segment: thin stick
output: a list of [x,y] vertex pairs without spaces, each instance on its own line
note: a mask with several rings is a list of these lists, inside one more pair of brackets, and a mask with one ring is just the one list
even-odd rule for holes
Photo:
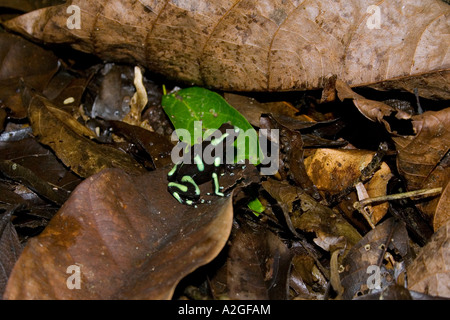
[[356,201],[353,205],[354,208],[358,210],[362,209],[369,204],[374,203],[396,200],[407,198],[421,197],[428,196],[439,195],[442,191],[442,187],[437,188],[429,189],[424,189],[407,192],[389,195],[371,198],[365,199],[360,201]]

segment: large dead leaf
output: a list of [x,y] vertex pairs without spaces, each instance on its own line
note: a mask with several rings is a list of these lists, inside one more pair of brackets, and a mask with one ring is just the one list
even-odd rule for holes
[[[28,242],[10,277],[4,298],[11,299],[170,299],[179,280],[198,267],[212,260],[226,243],[231,230],[233,212],[230,197],[218,198],[211,204],[204,204],[197,207],[181,205],[167,192],[160,192],[167,188],[166,171],[158,170],[138,177],[129,175],[118,169],[107,169],[81,183],[43,232]],[[79,266],[81,277],[80,289],[69,289],[66,283],[71,275],[66,269],[71,265]]]
[[[408,89],[418,86],[421,96],[449,98],[450,77],[449,32],[450,7],[440,0],[391,0],[378,3],[373,7],[374,2],[357,0],[342,2],[332,2],[324,0],[299,1],[257,0],[202,1],[194,0],[179,1],[71,0],[67,4],[38,10],[19,17],[6,23],[6,27],[47,43],[70,44],[74,49],[97,54],[103,59],[139,63],[151,70],[176,78],[202,85],[231,90],[278,90],[311,89],[323,87],[328,76],[335,75],[353,86],[371,84]],[[66,12],[69,4],[80,7],[79,28],[68,29],[68,18],[76,18],[74,11]]]

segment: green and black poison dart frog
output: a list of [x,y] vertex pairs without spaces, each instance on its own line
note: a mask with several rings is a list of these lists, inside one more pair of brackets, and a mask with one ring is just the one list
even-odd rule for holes
[[[199,185],[212,180],[214,193],[218,196],[225,196],[220,190],[219,181],[219,175],[223,173],[226,165],[226,150],[233,150],[234,155],[234,143],[239,133],[239,129],[226,123],[217,130],[200,144],[193,145],[184,158],[190,161],[175,164],[168,174],[168,191],[181,203],[191,205],[197,203],[200,199],[201,194]],[[205,156],[206,154],[211,161],[206,161]]]

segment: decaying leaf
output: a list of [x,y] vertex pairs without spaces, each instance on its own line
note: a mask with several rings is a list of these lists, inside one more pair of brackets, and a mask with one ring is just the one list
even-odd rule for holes
[[282,243],[280,239],[270,231],[259,225],[250,225],[248,222],[241,225],[236,231],[232,238],[227,263],[227,285],[229,289],[229,297],[232,299],[274,299],[278,300],[287,298],[288,288],[288,279],[291,259],[291,255],[286,245]]
[[11,222],[11,214],[13,213],[13,209],[11,209],[5,213],[0,215],[0,293],[1,297],[6,287],[7,281],[16,261],[20,255],[22,250],[22,246],[20,243],[15,229]]
[[450,243],[449,239],[450,229],[450,220],[447,220],[445,224],[436,231],[427,245],[421,249],[421,251],[417,257],[407,269],[408,279],[408,288],[416,291],[435,296],[440,296],[450,298]]
[[269,113],[275,117],[282,115],[289,117],[290,120],[295,120],[303,123],[305,128],[313,125],[316,123],[311,118],[305,115],[297,115],[298,110],[289,103],[284,101],[260,103],[253,98],[241,95],[230,93],[225,93],[224,96],[228,103],[240,112],[253,126],[258,127],[260,126],[260,118],[262,114]]
[[[271,179],[261,183],[264,188],[280,205],[287,216],[287,220],[291,220],[292,226],[306,232],[314,232],[316,235],[314,242],[325,250],[330,250],[330,247],[343,240],[349,248],[361,240],[361,235],[344,219],[339,216],[329,208],[319,203],[299,188],[290,185],[286,182],[280,182]],[[294,202],[299,202],[299,209],[294,211]]]
[[82,103],[87,85],[92,79],[92,72],[89,72],[88,75],[81,77],[72,73],[65,69],[60,69],[50,81],[42,92],[44,96],[50,100],[54,105],[61,106],[61,109],[70,113],[73,114],[79,113],[79,108]]
[[126,154],[110,146],[98,144],[83,136],[83,134],[92,135],[92,132],[80,124],[75,120],[69,121],[72,117],[68,114],[52,105],[47,99],[26,89],[24,92],[24,101],[28,109],[28,116],[32,126],[34,135],[37,136],[40,142],[51,147],[62,162],[81,177],[87,177],[100,171],[106,168],[121,168],[131,173],[142,173],[146,171],[136,161]]
[[68,197],[69,195],[67,191],[63,189],[59,189],[53,186],[47,182],[39,178],[33,171],[14,162],[9,160],[0,160],[0,172],[6,177],[15,181],[18,181],[26,186],[41,196],[50,201],[58,205],[62,205]]
[[34,139],[27,138],[16,141],[4,141],[0,142],[0,160],[9,160],[29,169],[42,180],[46,181],[55,187],[69,191],[72,191],[82,180],[74,174],[63,165],[62,165],[51,151],[41,145]]
[[294,293],[296,299],[323,299],[324,296],[327,289],[328,282],[317,266],[314,258],[305,249],[304,244],[294,243],[291,249],[294,255],[292,259],[292,264],[290,274],[290,285],[291,293]]
[[353,91],[348,84],[339,79],[336,82],[336,89],[339,98],[342,102],[345,99],[352,99],[354,104],[363,115],[368,119],[372,121],[377,121],[381,123],[384,123],[388,130],[390,131],[389,123],[385,122],[383,118],[394,114],[397,119],[408,119],[412,116],[408,113],[403,111],[399,111],[386,104],[382,102],[366,99],[362,96]]
[[109,121],[108,123],[115,134],[125,137],[129,141],[131,142],[150,156],[152,163],[155,168],[162,168],[173,163],[172,162],[170,155],[174,146],[169,139],[155,132],[152,132],[139,126],[131,125],[121,121]]
[[26,110],[23,105],[21,96],[19,79],[23,79],[31,86],[38,90],[43,90],[52,77],[59,68],[58,59],[52,51],[44,49],[37,45],[18,36],[6,33],[0,33],[0,108],[8,108],[8,113],[10,117],[21,119],[26,117]]
[[[450,7],[440,0],[418,0],[384,1],[375,5],[368,1],[331,2],[323,0],[286,2],[275,0],[262,2],[253,0],[239,1],[142,1],[132,2],[121,0],[72,0],[63,5],[37,10],[7,22],[5,27],[46,43],[70,44],[75,49],[98,54],[103,60],[122,61],[143,65],[150,70],[192,83],[230,90],[292,90],[321,88],[333,74],[353,86],[389,81],[388,86],[409,90],[412,80],[422,96],[448,98],[449,77],[448,30]],[[69,4],[78,6],[82,27],[69,29],[67,24]]]
[[137,65],[134,69],[134,84],[136,91],[131,99],[130,104],[130,111],[123,119],[123,121],[129,124],[133,125],[140,126],[148,130],[153,130],[149,124],[147,120],[142,120],[141,117],[142,113],[148,102],[148,98],[146,89],[143,82],[143,77],[141,69]]
[[443,191],[436,208],[435,215],[434,213],[433,226],[434,230],[438,230],[438,229],[443,226],[448,222],[446,221],[450,221],[450,210],[449,212],[450,204],[450,185],[448,182],[446,187]]
[[[198,267],[212,260],[226,243],[231,230],[233,212],[230,197],[218,198],[212,203],[197,207],[180,205],[168,192],[160,192],[167,187],[167,170],[158,170],[139,176],[131,176],[118,169],[107,169],[81,183],[43,232],[28,242],[11,275],[4,295],[4,299],[169,299],[180,279]],[[68,279],[73,273],[69,267],[80,269],[80,289],[72,290],[67,285],[73,278]]]
[[[450,132],[449,128],[450,120],[450,107],[439,111],[428,111],[420,115],[414,116],[411,118],[414,131],[414,136],[402,136],[392,137],[395,143],[398,151],[397,165],[400,172],[406,179],[410,190],[420,189],[427,178],[433,171],[450,149]],[[445,169],[450,170],[450,168]]]
[[280,163],[278,171],[283,179],[292,179],[297,185],[301,187],[309,194],[316,199],[320,199],[320,195],[316,187],[307,174],[304,163],[304,154],[302,137],[300,132],[288,128],[282,124],[273,116],[269,114],[267,117],[261,117],[260,122],[262,128],[279,130],[280,134],[279,141],[275,141],[279,146],[279,161]]
[[[308,175],[312,181],[320,191],[330,194],[335,194],[353,183],[361,174],[361,170],[365,168],[370,162],[375,152],[360,150],[317,149],[312,155],[305,159],[305,165]],[[386,163],[382,163],[380,168],[365,186],[370,197],[376,197],[386,195],[387,184],[392,176],[390,169]],[[389,204],[384,203],[373,206],[373,213],[372,220],[375,225],[386,214]],[[352,203],[356,200],[355,193],[353,193],[350,200],[344,200],[341,205],[342,210],[351,217],[354,210]]]
[[406,256],[408,252],[408,238],[406,229],[404,223],[390,218],[365,235],[356,245],[351,248],[342,261],[343,270],[340,275],[341,283],[345,290],[343,294],[342,298],[347,299],[351,299],[357,296],[365,294],[372,291],[379,290],[386,287],[395,282],[395,275],[392,269],[398,266],[394,265],[387,269],[383,263],[383,259],[387,259],[386,252],[389,248],[402,257]]

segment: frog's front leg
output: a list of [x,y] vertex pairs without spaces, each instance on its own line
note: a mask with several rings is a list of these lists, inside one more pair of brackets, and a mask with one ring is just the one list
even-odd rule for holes
[[214,187],[215,194],[218,196],[224,196],[224,193],[220,192],[220,187],[218,179],[218,176],[216,172],[214,172],[213,171],[212,176]]

